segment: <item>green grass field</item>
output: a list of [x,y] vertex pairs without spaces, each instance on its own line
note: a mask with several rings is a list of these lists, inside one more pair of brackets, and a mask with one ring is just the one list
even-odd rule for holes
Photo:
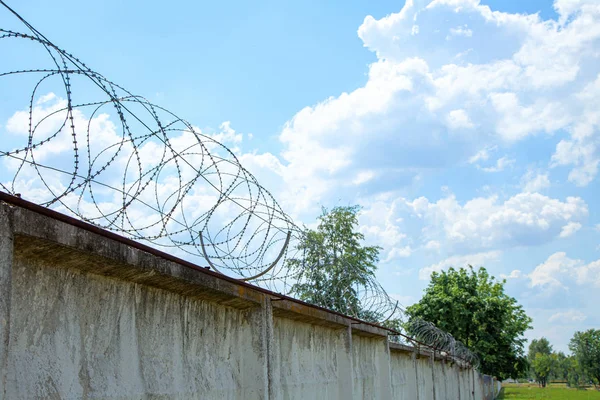
[[545,388],[540,388],[536,385],[520,384],[504,384],[499,399],[523,400],[536,399],[561,400],[600,400],[600,392],[593,389],[583,390],[572,389],[568,388],[564,385],[551,385]]

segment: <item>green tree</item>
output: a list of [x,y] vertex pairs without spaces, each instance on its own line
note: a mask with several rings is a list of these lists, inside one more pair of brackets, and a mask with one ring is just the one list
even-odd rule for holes
[[549,341],[544,337],[538,339],[533,339],[529,345],[528,354],[527,358],[529,366],[529,375],[531,378],[535,378],[535,374],[533,366],[533,362],[537,354],[549,355],[552,354],[553,349]]
[[569,387],[579,388],[581,386],[585,385],[587,379],[585,374],[582,370],[577,360],[573,355],[567,358],[569,363],[569,367],[567,381]]
[[532,363],[538,353],[548,355],[552,353],[553,351],[552,345],[550,343],[545,337],[538,339],[533,339],[529,345],[528,354],[528,360]]
[[287,267],[297,274],[298,280],[292,287],[291,293],[303,301],[329,308],[342,313],[352,315],[371,320],[377,320],[380,316],[373,312],[367,313],[361,309],[358,288],[367,284],[373,277],[379,257],[380,248],[376,246],[363,246],[364,235],[357,231],[358,223],[357,215],[360,209],[358,206],[334,207],[329,211],[323,207],[317,230],[307,229],[302,240],[297,248],[302,256],[298,258],[288,260]]
[[569,372],[571,368],[571,361],[568,356],[561,352],[556,353],[556,364],[555,369],[551,377],[562,382],[568,382],[568,378]]
[[556,354],[547,354],[537,353],[533,360],[532,365],[536,380],[541,387],[546,387],[549,378],[553,372],[555,368],[556,364]]
[[410,318],[420,318],[433,323],[439,328],[448,332],[463,343],[479,357],[481,372],[503,379],[521,377],[526,369],[526,359],[524,353],[525,340],[522,336],[525,331],[530,328],[531,321],[517,301],[504,293],[504,281],[499,282],[489,275],[484,267],[476,271],[470,265],[468,269],[458,269],[451,268],[446,272],[434,273],[422,299],[417,303],[407,308],[407,312]]
[[581,370],[593,383],[597,389],[600,385],[600,329],[591,329],[584,332],[576,332],[570,342],[569,347],[577,361],[578,364]]

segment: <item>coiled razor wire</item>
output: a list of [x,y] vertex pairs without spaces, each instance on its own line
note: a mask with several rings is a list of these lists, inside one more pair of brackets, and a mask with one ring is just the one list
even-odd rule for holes
[[472,366],[479,367],[480,361],[476,354],[472,353],[463,343],[457,340],[450,334],[436,327],[433,323],[414,317],[408,320],[404,325],[405,330],[410,336],[409,343],[418,346],[422,343],[431,350],[443,356],[452,358],[458,361],[465,362]]
[[[78,58],[56,46],[2,1],[0,5],[30,32],[24,33],[0,27],[0,93],[25,94],[21,101],[28,106],[11,117],[5,128],[12,136],[3,141],[4,150],[0,150],[4,174],[12,174],[12,179],[0,180],[0,190],[71,215],[94,225],[158,247],[166,248],[178,255],[205,260],[213,270],[288,295],[303,274],[286,267],[286,260],[300,257],[296,244],[303,240],[304,231],[282,209],[276,200],[240,162],[235,151],[223,144],[229,134],[227,125],[220,134],[207,134],[173,113],[123,88],[87,66]],[[384,322],[393,318],[404,321],[404,311],[372,276],[363,284],[348,282],[347,293],[360,299],[358,307],[339,310],[339,306],[325,294],[314,302],[318,305],[343,312],[348,315],[375,322]],[[450,335],[423,321],[413,319],[405,323],[406,341],[427,347],[475,365],[476,357]],[[43,62],[46,67],[30,68],[33,62]],[[9,139],[16,141],[17,145],[6,144]]]

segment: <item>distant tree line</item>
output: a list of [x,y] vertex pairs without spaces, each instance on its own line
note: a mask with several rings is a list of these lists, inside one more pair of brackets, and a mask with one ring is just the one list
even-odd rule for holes
[[530,376],[542,387],[546,386],[551,379],[566,382],[569,387],[579,387],[592,385],[600,391],[600,329],[591,329],[586,331],[575,333],[569,344],[571,355],[566,355],[562,352],[554,352],[551,343],[545,338],[535,339],[529,344],[528,359]]

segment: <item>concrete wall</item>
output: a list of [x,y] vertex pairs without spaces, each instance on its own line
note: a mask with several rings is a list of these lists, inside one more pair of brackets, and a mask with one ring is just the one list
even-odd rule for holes
[[[385,329],[294,300],[223,276],[52,212],[12,198],[3,198],[12,204],[0,201],[0,399],[67,398],[138,399],[375,399],[445,400],[493,398],[497,383],[490,378],[413,348],[390,343]],[[475,382],[475,398],[472,392],[473,378]]]
[[417,369],[415,357],[415,353],[411,351],[392,350],[390,359],[391,367],[391,375],[392,379],[391,383],[392,387],[392,398],[400,400],[413,400],[418,398],[417,373]]

